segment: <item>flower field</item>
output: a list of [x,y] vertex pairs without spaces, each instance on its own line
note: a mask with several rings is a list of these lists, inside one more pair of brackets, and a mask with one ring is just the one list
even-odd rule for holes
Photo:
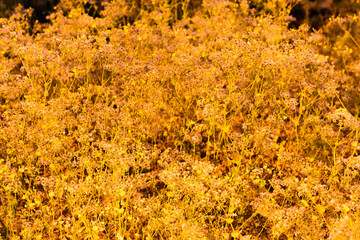
[[305,12],[304,21],[294,26],[293,8],[301,3],[297,0],[115,0],[109,1],[61,0],[43,23],[33,18],[33,8],[25,9],[20,5],[0,18],[0,239],[145,239],[209,239],[289,239],[360,239],[360,18],[358,0],[334,1],[326,16],[314,18]]

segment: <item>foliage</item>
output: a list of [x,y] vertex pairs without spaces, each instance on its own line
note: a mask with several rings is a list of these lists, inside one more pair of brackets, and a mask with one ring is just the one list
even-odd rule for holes
[[25,10],[20,5],[10,17],[0,19],[0,235],[4,239],[354,239],[360,238],[359,223],[360,167],[359,122],[359,15],[356,8],[332,18],[318,31],[311,31],[305,23],[297,29],[289,29],[292,2],[284,0],[252,1],[194,0],[164,1],[131,1],[117,0],[104,2],[98,17],[90,16],[84,7],[89,1],[62,0],[49,18],[49,23],[30,23],[32,9]]

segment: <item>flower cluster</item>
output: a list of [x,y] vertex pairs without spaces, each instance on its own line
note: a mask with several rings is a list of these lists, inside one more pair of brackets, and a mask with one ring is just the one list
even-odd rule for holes
[[[61,0],[46,23],[31,23],[31,11],[18,6],[11,16],[0,20],[0,238],[9,239],[308,239],[334,239],[359,238],[360,155],[359,136],[359,74],[358,15],[341,13],[338,17],[329,19],[320,31],[312,30],[305,24],[296,29],[289,29],[291,7],[296,1],[277,0],[261,1],[186,0],[176,1],[104,1],[101,6],[94,1]],[[99,7],[97,16],[90,16],[87,6]],[[355,1],[349,0],[345,4],[354,3],[354,12],[360,9]]]

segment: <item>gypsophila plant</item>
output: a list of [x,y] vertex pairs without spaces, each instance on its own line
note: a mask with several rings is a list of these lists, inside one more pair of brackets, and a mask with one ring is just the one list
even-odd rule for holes
[[292,9],[299,1],[278,0],[274,1],[221,0],[87,1],[61,0],[45,22],[36,22],[33,10],[20,5],[13,10],[8,9],[0,23],[0,239],[265,239],[359,239],[360,158],[359,83],[358,1],[349,0],[331,5],[332,17],[325,19],[318,30],[312,29],[306,22],[294,30],[290,26],[295,17],[290,15]]

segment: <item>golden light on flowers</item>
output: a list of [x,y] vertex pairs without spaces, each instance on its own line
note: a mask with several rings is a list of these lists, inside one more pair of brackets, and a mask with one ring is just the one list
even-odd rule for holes
[[[20,7],[0,21],[0,199],[2,205],[0,217],[0,233],[11,239],[177,239],[299,239],[311,237],[315,239],[358,239],[359,205],[359,112],[360,99],[358,79],[360,75],[359,32],[358,4],[351,0],[336,2],[321,10],[303,1],[296,4],[285,0],[262,2],[241,0],[237,2],[215,0],[199,1],[143,1],[140,5],[130,1],[89,1],[61,0],[45,23],[31,22],[31,12]],[[329,20],[309,13],[319,11],[325,16],[327,11],[337,15]],[[304,10],[304,22],[294,15],[296,10]]]

